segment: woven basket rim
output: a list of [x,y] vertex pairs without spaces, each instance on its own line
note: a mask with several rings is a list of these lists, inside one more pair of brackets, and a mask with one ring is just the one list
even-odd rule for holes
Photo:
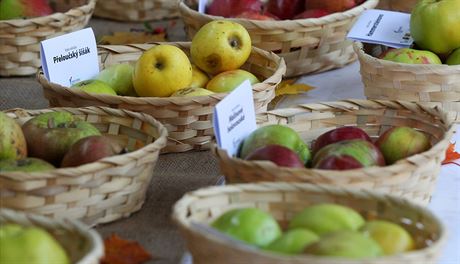
[[[173,205],[172,219],[180,226],[204,238],[217,243],[222,243],[222,238],[214,234],[204,234],[195,226],[193,221],[186,220],[189,213],[188,209],[190,204],[205,197],[248,191],[258,193],[269,191],[285,191],[308,190],[319,190],[326,193],[332,193],[340,196],[347,195],[364,199],[372,199],[380,201],[396,206],[404,205],[415,211],[421,212],[432,219],[439,228],[439,238],[427,247],[403,253],[404,256],[416,255],[435,247],[439,247],[447,240],[446,228],[442,221],[430,210],[405,198],[379,192],[358,189],[338,187],[325,184],[295,183],[283,182],[262,182],[258,183],[248,183],[206,187],[193,191],[188,192]],[[326,259],[323,257],[309,255],[291,256],[284,256],[254,249],[253,252],[273,258],[279,258],[285,260],[312,260]],[[387,261],[386,263],[400,263],[398,262],[390,262],[399,258],[400,254],[392,256],[386,256],[375,258],[376,260]],[[247,251],[252,250],[242,244],[240,248],[238,244],[228,244],[227,246],[232,248]],[[325,258],[329,259],[342,260],[339,258]]]
[[456,74],[460,74],[460,65],[435,64],[416,64],[402,63],[385,60],[375,57],[369,54],[364,51],[364,44],[356,40],[353,44],[353,48],[358,56],[359,60],[362,61],[368,62],[373,64],[378,63],[384,66],[391,67],[398,67],[402,69],[419,70],[423,69],[424,70],[429,70],[436,74],[443,75]]
[[198,11],[191,9],[188,5],[183,2],[186,0],[181,0],[179,4],[179,10],[181,15],[186,14],[196,17],[196,16],[203,17],[207,17],[213,20],[219,19],[223,19],[233,21],[239,23],[243,25],[252,25],[259,28],[264,28],[272,30],[275,29],[294,29],[300,27],[319,26],[340,21],[347,19],[351,17],[355,17],[359,15],[365,10],[376,6],[379,0],[367,0],[361,4],[343,12],[338,12],[334,13],[318,18],[313,18],[290,20],[278,20],[274,21],[266,20],[255,20],[239,18],[227,18],[220,16],[214,16],[212,15],[199,13]]
[[91,7],[95,7],[97,0],[88,0],[87,4],[79,6],[74,7],[63,13],[61,12],[55,12],[51,14],[46,16],[42,16],[25,19],[21,19],[21,18],[18,19],[0,20],[0,24],[6,24],[13,25],[19,27],[26,26],[30,23],[40,22],[39,21],[45,18],[51,18],[56,21],[58,21],[62,20],[62,15],[69,15],[73,12],[78,9],[85,9]]
[[74,167],[64,168],[57,168],[49,171],[41,172],[30,172],[26,173],[22,172],[1,172],[2,176],[17,181],[23,181],[54,178],[58,175],[65,177],[77,177],[82,174],[93,173],[96,171],[104,170],[108,164],[115,164],[118,166],[123,166],[135,160],[145,157],[145,154],[151,152],[156,149],[161,149],[166,145],[168,134],[167,130],[162,123],[158,121],[152,116],[144,113],[121,109],[117,109],[101,106],[97,107],[91,106],[89,107],[81,107],[77,108],[65,107],[61,107],[32,110],[27,110],[19,108],[12,109],[4,111],[8,114],[25,113],[31,116],[46,112],[64,111],[72,113],[78,111],[82,114],[91,114],[101,115],[100,110],[111,116],[136,118],[149,123],[156,127],[159,132],[159,137],[153,142],[133,151],[126,153],[107,157],[94,162]]
[[[437,107],[432,108],[415,102],[400,101],[394,100],[375,100],[353,99],[345,100],[331,102],[325,102],[306,104],[300,104],[294,107],[273,110],[258,114],[258,116],[275,115],[278,111],[282,111],[288,109],[307,109],[314,106],[323,105],[330,108],[334,108],[334,104],[347,103],[355,104],[354,103],[360,104],[360,102],[374,102],[376,107],[373,109],[386,108],[398,105],[405,106],[415,106],[420,108],[431,115],[437,113],[443,123],[447,123],[447,130],[441,139],[428,150],[402,159],[395,163],[390,165],[386,165],[382,167],[374,166],[356,169],[347,170],[348,174],[344,173],[343,177],[354,177],[352,172],[360,171],[367,175],[371,175],[375,177],[374,172],[376,168],[387,169],[393,171],[397,171],[406,167],[407,164],[413,164],[410,160],[422,155],[427,156],[431,156],[439,152],[442,144],[443,146],[446,141],[449,141],[456,128],[452,120],[447,118],[448,115],[441,109]],[[215,144],[213,144],[213,148],[214,153],[218,153],[238,162],[249,166],[252,164],[257,164],[260,166],[267,166],[280,167],[270,161],[264,161],[254,160],[250,161],[242,159],[238,157],[230,157],[226,151],[220,148]],[[327,172],[332,170],[325,170],[310,168],[303,168],[283,167],[283,170],[300,172],[305,170],[319,172]],[[400,108],[394,107],[393,109],[402,109]]]
[[[195,101],[204,98],[211,98],[221,100],[230,93],[220,93],[204,96],[182,97],[135,97],[115,95],[101,94],[88,93],[53,83],[49,82],[44,75],[43,70],[38,70],[36,77],[40,83],[50,83],[52,87],[60,89],[71,96],[93,100],[108,102],[114,104],[128,103],[131,104],[149,104],[168,103],[181,106],[195,104]],[[276,84],[272,80],[279,78],[280,80],[286,71],[286,65],[284,59],[272,52],[263,50],[256,47],[252,47],[252,51],[262,55],[263,56],[268,59],[275,59],[278,66],[275,72],[268,78],[259,83],[252,85],[253,91],[258,92],[266,90],[266,84],[272,85]],[[117,47],[128,47],[139,48],[162,44],[176,44],[188,48],[190,47],[191,42],[153,42],[149,44],[108,45],[99,45],[97,49],[113,51],[117,49]]]
[[98,232],[90,228],[81,222],[70,218],[54,219],[40,215],[31,213],[27,213],[6,208],[0,208],[0,218],[7,220],[5,221],[11,220],[14,222],[18,219],[26,219],[36,223],[41,223],[46,224],[46,227],[53,226],[65,229],[70,229],[75,230],[81,235],[85,237],[90,243],[91,248],[87,254],[81,259],[76,263],[92,263],[95,259],[97,260],[104,256],[104,245],[101,237]]

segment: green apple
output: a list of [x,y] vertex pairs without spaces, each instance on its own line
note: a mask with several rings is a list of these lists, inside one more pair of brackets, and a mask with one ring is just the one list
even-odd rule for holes
[[336,204],[323,203],[323,204],[312,205],[295,215],[291,220],[289,224],[289,229],[298,228],[305,228],[310,230],[321,236],[329,233],[344,230],[349,230],[353,231],[357,230],[364,225],[365,221],[363,217],[357,212],[351,208]]
[[16,122],[15,120],[7,116],[4,112],[0,112],[0,159],[19,159],[27,157],[27,146],[25,137],[21,128]]
[[104,82],[99,80],[92,79],[90,80],[82,81],[75,84],[72,87],[76,88],[88,93],[100,94],[117,95],[114,89]]
[[180,97],[184,97],[201,96],[210,95],[215,93],[211,91],[203,88],[195,87],[187,87],[189,88],[185,88],[178,90],[171,95],[171,97],[176,97],[174,96]]
[[422,49],[429,50],[439,55],[447,55],[453,50],[460,47],[460,30],[456,30],[460,28],[460,1],[456,0],[419,0],[412,10],[410,18],[410,32],[416,44]]
[[211,226],[224,233],[234,238],[259,247],[265,247],[281,236],[282,232],[278,222],[269,214],[257,208],[240,208],[227,211],[211,223]]
[[0,172],[12,172],[16,171],[27,172],[33,172],[46,171],[54,169],[55,167],[51,164],[41,159],[29,157],[27,158],[17,160],[11,159],[0,160]]
[[25,227],[15,224],[2,224],[0,227],[0,264],[26,263],[35,264],[66,264],[71,262],[65,250],[58,242],[55,238],[42,228],[34,227]]
[[460,65],[460,48],[458,48],[451,53],[446,60],[446,64],[451,65]]
[[232,70],[223,72],[215,76],[207,83],[206,88],[216,93],[230,92],[236,88],[242,83],[246,80],[250,81],[251,85],[259,82],[258,78],[251,73],[244,70],[238,69],[236,70]]
[[285,254],[299,254],[303,252],[307,246],[319,240],[319,236],[307,229],[300,228],[294,229],[286,231],[281,237],[271,243],[263,249],[270,251]]
[[400,253],[405,252],[411,250],[415,248],[415,243],[412,237],[409,232],[399,225],[388,221],[382,220],[372,220],[374,221],[369,221],[363,226],[361,230],[364,234],[368,236],[374,240],[379,244],[383,251],[385,255],[391,255]]
[[442,64],[440,58],[434,53],[430,51],[423,50],[419,50],[408,48],[401,48],[397,49],[391,49],[386,52],[382,58],[382,59],[400,63],[417,64]]
[[46,0],[0,0],[0,20],[18,19],[21,18],[44,16],[51,14],[53,11],[50,6]]
[[130,96],[135,93],[132,80],[132,76],[134,68],[131,64],[124,63],[122,64],[118,64],[112,65],[106,68],[99,73],[96,79],[104,82],[110,86],[116,93],[116,94],[126,96]]

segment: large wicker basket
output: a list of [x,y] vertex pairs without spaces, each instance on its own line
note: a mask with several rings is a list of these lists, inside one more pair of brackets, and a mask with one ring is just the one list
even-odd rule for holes
[[102,0],[97,3],[94,15],[100,17],[123,21],[135,22],[166,19],[178,17],[179,16],[178,7],[179,0]]
[[[353,51],[352,42],[346,39],[347,33],[357,18],[364,10],[374,8],[377,4],[379,0],[368,0],[356,7],[341,13],[336,13],[319,18],[292,20],[272,21],[268,21],[241,19],[230,19],[243,25],[248,31],[251,36],[253,45],[262,49],[275,52],[285,59],[287,67],[286,76],[289,77],[311,73],[324,71],[336,68],[342,67],[356,59],[356,55]],[[179,10],[182,18],[186,26],[186,30],[190,38],[194,36],[199,29],[205,24],[213,20],[223,19],[223,17],[207,15],[197,12],[195,5],[188,5],[182,0],[179,6]],[[198,1],[186,1],[195,3]]]
[[[48,82],[41,71],[37,76],[44,89],[44,94],[52,106],[68,106],[72,107],[79,106],[100,105],[137,111],[150,114],[166,126],[169,132],[169,139],[167,147],[163,149],[163,153],[170,152],[183,152],[194,149],[194,150],[209,149],[214,139],[212,120],[213,107],[225,97],[227,93],[214,94],[209,96],[191,97],[131,97],[90,94]],[[283,59],[272,53],[253,48],[251,55],[243,68],[255,74],[263,82],[253,85],[254,104],[257,112],[265,111],[269,103],[275,96],[275,87],[279,84],[286,69]],[[102,67],[120,63],[130,63],[135,62],[142,52],[152,47],[152,44],[141,44],[137,45],[117,46],[99,46]],[[188,55],[190,43],[170,43],[182,48]]]
[[76,167],[55,169],[47,172],[24,173],[18,172],[0,173],[0,197],[3,207],[39,214],[54,218],[64,218],[79,219],[90,225],[109,222],[128,216],[142,207],[148,186],[153,176],[153,170],[158,158],[160,151],[166,144],[167,131],[159,122],[149,115],[122,110],[100,107],[89,107],[87,108],[62,108],[28,111],[20,109],[11,110],[6,113],[21,125],[32,117],[44,112],[57,111],[64,111],[72,114],[95,125],[102,133],[119,141],[128,149],[133,150],[125,154],[108,157],[95,162]]
[[86,264],[98,264],[104,253],[104,246],[101,238],[98,233],[78,221],[67,219],[58,220],[34,214],[20,212],[2,208],[0,211],[0,225],[11,224],[17,224],[26,227],[36,227],[45,229],[48,232],[56,239],[65,250],[69,257],[71,263]]
[[361,76],[364,84],[364,91],[365,95],[368,99],[401,100],[417,102],[431,107],[438,106],[447,111],[457,119],[460,119],[460,66],[438,65],[428,64],[413,64],[397,63],[377,58],[387,49],[384,46],[357,42],[354,47],[359,59]]
[[[187,194],[176,203],[173,209],[173,217],[187,243],[187,247],[193,256],[193,263],[236,263],[285,264],[298,264],[302,263],[321,264],[435,264],[446,239],[446,233],[442,224],[431,212],[424,208],[398,197],[366,191],[360,191],[329,186],[300,183],[259,183],[257,184],[245,184],[201,189]],[[208,224],[224,212],[234,208],[257,207],[271,214],[280,222],[281,226],[285,226],[295,213],[310,205],[320,203],[332,203],[341,204],[353,208],[363,215],[364,219],[384,219],[403,225],[417,241],[417,250],[396,255],[363,260],[347,260],[338,258],[318,257],[307,255],[288,256],[278,255],[268,252],[247,247],[242,243],[231,243],[208,228]]]
[[25,19],[0,20],[0,76],[22,76],[35,74],[41,65],[40,54],[40,42],[46,39],[54,37],[84,28],[91,17],[95,7],[96,0],[86,0],[84,5],[81,4],[81,0],[71,0],[71,6],[75,6],[64,13],[57,12],[47,16]]
[[397,196],[401,196],[422,204],[428,204],[437,180],[449,141],[453,133],[454,127],[442,111],[407,102],[387,101],[347,100],[343,101],[301,105],[293,108],[279,109],[258,115],[258,125],[281,124],[286,125],[297,131],[305,142],[309,144],[321,134],[334,128],[346,125],[359,127],[363,129],[373,138],[377,137],[389,128],[396,126],[407,126],[415,128],[427,134],[433,144],[432,148],[427,151],[399,161],[393,165],[382,167],[373,167],[343,171],[325,170],[306,168],[293,168],[279,167],[269,161],[248,161],[228,156],[227,152],[221,149],[216,149],[216,153],[220,162],[220,167],[228,183],[272,181],[306,182],[318,184],[330,184],[338,186],[356,187],[389,193]]

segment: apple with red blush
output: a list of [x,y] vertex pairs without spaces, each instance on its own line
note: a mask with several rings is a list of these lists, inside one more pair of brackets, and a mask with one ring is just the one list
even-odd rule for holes
[[330,144],[345,140],[358,139],[362,139],[367,141],[372,142],[372,141],[368,134],[362,129],[358,127],[350,126],[344,126],[342,127],[336,128],[322,134],[318,137],[312,145],[312,153],[316,153],[322,148]]
[[244,159],[249,160],[266,160],[271,161],[279,166],[284,167],[304,168],[305,167],[298,154],[289,148],[279,145],[274,144],[271,144],[258,148],[248,154],[248,156]]
[[262,2],[259,0],[214,0],[206,7],[206,13],[210,15],[217,16],[230,17],[234,17],[246,11],[253,11],[257,13],[262,12]]
[[254,20],[279,20],[279,18],[272,14],[268,12],[266,12],[260,13],[255,11],[247,10],[236,16],[234,17],[237,18],[242,18]]
[[305,0],[305,9],[323,9],[331,13],[340,12],[342,12],[352,8],[356,6],[357,4],[355,0]]
[[304,0],[268,0],[267,4],[266,5],[267,11],[283,20],[286,19],[291,19],[295,16],[300,13],[305,9]]
[[314,18],[318,18],[331,14],[330,12],[324,9],[309,9],[295,16],[294,19],[301,19]]

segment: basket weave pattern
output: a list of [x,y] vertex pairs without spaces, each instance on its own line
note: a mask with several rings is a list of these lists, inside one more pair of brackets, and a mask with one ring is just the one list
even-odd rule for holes
[[[192,255],[194,263],[248,263],[279,264],[298,264],[302,263],[317,264],[429,264],[435,264],[446,239],[446,235],[443,225],[431,212],[408,201],[397,197],[365,191],[359,191],[322,185],[314,185],[302,183],[261,183],[257,184],[244,184],[205,188],[187,194],[174,205],[173,212],[173,218],[178,225]],[[296,212],[297,213],[306,207],[317,203],[334,203],[348,206],[356,210],[367,219],[385,219],[402,225],[410,232],[417,244],[417,250],[398,255],[364,260],[346,260],[338,258],[317,257],[309,255],[287,256],[277,255],[247,247],[242,243],[233,243],[203,227],[207,225],[225,211],[236,208],[257,207],[271,214],[284,227]],[[427,241],[433,241],[428,247],[422,242]]]
[[98,233],[77,221],[73,221],[68,219],[62,220],[57,220],[33,214],[29,214],[7,209],[0,209],[0,225],[9,224],[16,224],[29,227],[33,226],[45,229],[48,232],[62,245],[69,257],[72,263],[85,264],[98,264],[100,259],[104,254],[104,248],[102,240]]
[[[49,101],[51,106],[64,106],[69,107],[99,105],[117,108],[121,108],[150,114],[167,127],[169,134],[169,141],[167,147],[163,149],[163,153],[170,152],[184,152],[190,150],[196,150],[209,149],[214,139],[212,120],[213,107],[228,94],[222,93],[197,97],[131,97],[91,94],[68,88],[48,82],[42,73],[38,73],[38,80],[44,88],[44,95]],[[269,103],[275,96],[275,87],[280,83],[286,68],[283,60],[274,54],[254,48],[246,64],[242,67],[259,77],[262,82],[253,85],[253,92],[255,108],[257,112],[265,111]],[[122,63],[134,63],[143,52],[152,47],[152,44],[137,44],[139,45],[116,46],[99,46],[102,67]],[[168,43],[181,47],[188,55],[190,43]]]
[[140,209],[145,199],[145,194],[149,183],[153,175],[153,170],[162,147],[166,145],[167,130],[158,122],[149,115],[128,111],[99,107],[69,108],[26,111],[21,109],[8,111],[8,114],[21,125],[29,119],[43,112],[56,111],[70,112],[74,115],[95,125],[102,133],[122,143],[130,152],[125,154],[108,157],[95,162],[76,167],[58,169],[47,172],[25,173],[18,172],[0,173],[0,197],[3,207],[39,214],[54,218],[64,218],[79,219],[90,225],[109,222],[127,216]]
[[381,167],[373,167],[343,171],[324,170],[305,168],[292,168],[278,167],[273,163],[265,161],[248,161],[228,156],[227,152],[221,149],[215,149],[220,162],[220,168],[229,183],[271,181],[306,182],[318,184],[328,184],[370,189],[404,197],[422,204],[426,204],[430,201],[431,195],[436,183],[449,141],[454,129],[450,121],[442,111],[407,102],[358,100],[348,100],[344,101],[301,105],[294,108],[279,109],[258,115],[258,125],[281,124],[286,125],[297,131],[305,142],[309,144],[321,134],[334,128],[346,125],[362,128],[374,139],[390,128],[396,126],[407,126],[415,128],[425,133],[430,139],[433,146],[427,151],[399,161],[392,165]]
[[[287,66],[286,76],[289,77],[311,73],[324,71],[336,68],[342,67],[356,59],[356,55],[353,50],[351,41],[345,39],[349,30],[357,18],[364,10],[374,8],[377,4],[379,0],[368,0],[356,7],[341,13],[336,13],[320,18],[292,20],[272,21],[266,21],[242,19],[228,19],[241,24],[247,29],[251,37],[253,45],[262,49],[274,52],[285,59]],[[194,10],[182,0],[179,6],[180,14],[185,24],[188,35],[191,39],[203,25],[213,20],[222,19],[221,17],[202,14]],[[196,4],[197,1],[190,1]]]
[[358,56],[361,68],[360,71],[364,87],[365,96],[369,99],[401,100],[417,102],[431,107],[438,106],[444,110],[451,112],[455,119],[460,119],[460,66],[408,64],[388,61],[376,58],[385,50],[383,46],[368,44],[364,45],[358,42],[353,45]]
[[102,0],[97,3],[94,15],[100,17],[107,18],[115,20],[136,22],[154,20],[174,18],[179,16],[178,7],[178,0]]
[[64,13],[57,12],[47,16],[26,19],[0,20],[0,76],[21,76],[35,74],[41,65],[40,54],[40,42],[46,39],[52,38],[60,35],[81,29],[86,26],[93,13],[96,2],[96,0],[88,0],[86,4],[71,9]]

